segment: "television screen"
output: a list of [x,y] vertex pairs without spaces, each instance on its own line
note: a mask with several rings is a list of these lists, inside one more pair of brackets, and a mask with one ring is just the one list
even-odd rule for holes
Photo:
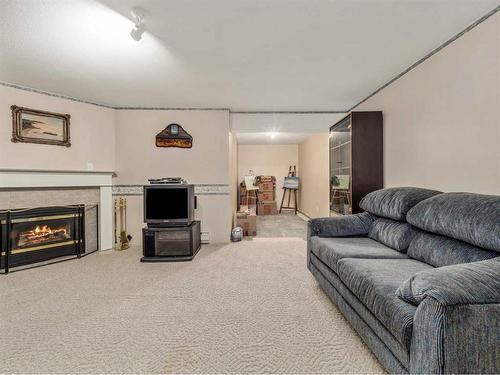
[[189,204],[188,199],[188,189],[184,188],[168,188],[164,189],[158,188],[148,189],[147,188],[145,216],[146,220],[163,220],[188,219],[188,208]]

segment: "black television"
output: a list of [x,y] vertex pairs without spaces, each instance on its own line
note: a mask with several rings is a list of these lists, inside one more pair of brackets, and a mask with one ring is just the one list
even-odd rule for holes
[[195,200],[194,191],[194,185],[186,184],[155,184],[144,186],[144,222],[151,226],[186,226],[191,224],[194,219]]

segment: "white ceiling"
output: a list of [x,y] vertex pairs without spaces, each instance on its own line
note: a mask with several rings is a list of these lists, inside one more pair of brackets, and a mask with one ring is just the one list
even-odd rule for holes
[[[325,111],[346,110],[416,61],[498,5],[498,0],[176,0],[163,1],[158,0],[0,0],[0,80],[65,95],[114,106],[175,107],[206,107],[256,111]],[[128,34],[132,26],[129,16],[130,7],[139,5],[145,8],[152,14],[147,22],[149,31],[138,44]]]
[[346,115],[344,114],[320,114],[316,113],[312,114],[268,114],[256,113],[252,114],[230,113],[231,130],[235,135],[239,144],[297,144],[302,142],[313,133],[323,132],[327,132],[329,127]]

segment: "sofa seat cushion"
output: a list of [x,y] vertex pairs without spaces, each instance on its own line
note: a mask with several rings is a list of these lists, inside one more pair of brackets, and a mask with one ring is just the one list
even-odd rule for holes
[[409,349],[412,335],[413,319],[416,311],[416,307],[398,298],[396,292],[401,284],[411,276],[421,271],[433,269],[430,265],[411,259],[346,259],[340,259],[337,265],[337,274],[343,282],[358,298],[380,321],[402,345]]
[[[333,271],[313,254],[311,254],[311,259],[310,270],[323,288],[364,340],[374,352],[377,357],[383,364],[390,360],[391,354],[395,356],[402,366],[405,367],[405,371],[398,371],[394,373],[408,372],[410,365],[410,357],[408,349],[401,344],[370,311],[364,305],[347,287]],[[376,353],[379,349],[381,355]]]
[[337,272],[337,264],[340,259],[347,258],[407,258],[406,255],[392,249],[372,239],[365,237],[349,237],[327,238],[315,237],[310,238],[310,244],[311,252],[315,254],[320,260],[331,268],[335,272]]

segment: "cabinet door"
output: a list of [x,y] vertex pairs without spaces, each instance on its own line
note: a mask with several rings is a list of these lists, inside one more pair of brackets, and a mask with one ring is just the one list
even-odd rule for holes
[[330,145],[330,209],[331,215],[343,214],[347,214],[351,212],[351,183],[352,179],[351,174],[351,117],[349,116],[343,120],[330,128],[330,135],[329,133]]

